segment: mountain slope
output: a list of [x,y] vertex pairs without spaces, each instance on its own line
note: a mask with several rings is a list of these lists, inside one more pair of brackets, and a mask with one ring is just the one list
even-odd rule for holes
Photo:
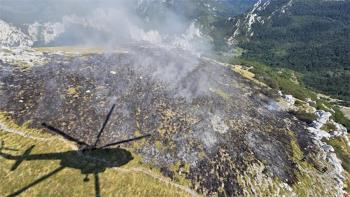
[[[84,175],[95,175],[95,189],[97,194],[163,196],[172,195],[239,196],[347,196],[350,164],[348,158],[349,147],[346,128],[337,123],[337,107],[323,102],[323,110],[319,110],[320,99],[312,92],[305,94],[306,90],[298,82],[293,72],[287,69],[262,70],[259,76],[258,66],[247,64],[237,65],[225,64],[190,52],[180,47],[165,47],[162,43],[138,38],[149,35],[155,39],[190,26],[199,38],[202,34],[201,30],[212,37],[216,46],[225,45],[225,35],[232,30],[229,21],[235,24],[234,39],[240,41],[241,46],[259,42],[257,35],[263,35],[264,31],[257,31],[259,26],[273,28],[273,20],[287,14],[298,1],[258,1],[248,13],[236,19],[229,18],[234,12],[234,1],[213,1],[139,0],[137,6],[138,14],[143,22],[136,20],[124,21],[131,15],[106,9],[83,16],[72,15],[64,18],[71,25],[67,26],[52,22],[33,23],[30,33],[34,39],[51,42],[61,31],[55,33],[54,29],[62,31],[77,24],[76,28],[86,25],[94,36],[97,31],[114,36],[125,25],[125,29],[139,25],[133,34],[137,35],[134,42],[114,46],[106,51],[100,48],[61,47],[28,49],[28,54],[39,55],[46,61],[39,64],[28,58],[34,65],[23,68],[18,61],[7,60],[8,54],[13,54],[15,60],[26,55],[13,53],[18,47],[8,48],[0,59],[0,164],[4,166],[0,171],[7,188],[0,188],[0,193],[36,195],[47,192],[70,196],[74,194],[93,194],[94,188],[80,183]],[[95,143],[97,132],[109,108],[114,103],[116,107],[97,146],[150,133],[149,138],[104,150],[87,151],[83,154],[74,146],[64,146],[63,141],[41,131],[42,123],[47,123],[88,144]],[[295,98],[281,87],[279,92],[259,77],[270,71],[281,82],[293,85],[294,91],[303,94],[303,99]],[[57,167],[66,169],[45,181],[45,174]],[[37,146],[32,154],[27,154],[26,147],[33,144]],[[17,169],[9,173],[19,161],[24,161]],[[93,40],[79,31],[78,36]],[[124,16],[116,23],[116,16]],[[101,189],[97,173],[101,175]],[[19,152],[10,152],[16,148]],[[25,179],[17,179],[24,175]]]
[[343,99],[350,100],[350,6],[350,1],[332,1],[310,0],[306,1],[296,0],[272,0],[270,1],[259,1],[252,10],[232,21],[234,27],[231,40],[238,40],[240,46],[246,50],[243,56],[246,58],[257,59],[276,67],[287,67],[299,72],[303,81],[307,86]]
[[[24,123],[33,128],[40,128],[42,121],[63,130],[70,135],[89,144],[94,142],[99,128],[105,117],[106,112],[113,102],[117,105],[98,145],[102,145],[148,133],[153,135],[145,140],[122,145],[140,157],[140,166],[151,166],[175,182],[207,196],[217,195],[238,196],[296,195],[303,196],[311,191],[315,196],[343,195],[343,171],[333,152],[324,148],[325,144],[315,137],[314,133],[308,132],[306,124],[299,121],[287,112],[283,103],[279,103],[265,95],[268,91],[264,84],[249,80],[239,74],[243,69],[204,58],[199,58],[181,50],[168,50],[139,43],[108,54],[97,54],[45,53],[48,60],[47,64],[24,70],[12,65],[4,64],[0,69],[1,90],[0,95],[0,109],[7,115],[2,120],[5,125],[12,119],[20,125]],[[8,187],[6,194],[14,191],[21,187],[11,175],[11,181],[6,180]],[[12,140],[13,135],[1,137],[9,146],[22,147],[21,141]],[[32,177],[30,162],[23,162],[27,165],[17,169],[16,173],[24,171]],[[13,153],[6,151],[1,162],[10,163]],[[76,161],[72,159],[71,163],[62,163],[68,168],[76,168]],[[7,133],[17,127],[13,126],[8,129],[0,129],[0,133]],[[105,173],[102,179],[107,179],[113,173]],[[7,173],[10,165],[2,172]],[[33,186],[32,192],[39,191]],[[326,168],[328,173],[321,173]],[[46,153],[42,149],[39,154]]]

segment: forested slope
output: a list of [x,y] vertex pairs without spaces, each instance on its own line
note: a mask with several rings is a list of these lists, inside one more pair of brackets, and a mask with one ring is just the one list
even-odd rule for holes
[[249,12],[234,21],[234,38],[240,41],[240,47],[245,49],[243,57],[262,61],[274,67],[287,67],[299,72],[305,85],[318,90],[346,100],[350,100],[350,1],[346,1],[298,0],[272,0],[259,3]]

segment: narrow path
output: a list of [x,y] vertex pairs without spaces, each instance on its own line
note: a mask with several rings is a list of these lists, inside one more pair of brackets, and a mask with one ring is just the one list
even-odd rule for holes
[[31,135],[25,133],[19,130],[13,128],[9,128],[7,125],[2,122],[0,122],[0,130],[10,133],[11,133],[22,136],[23,137],[32,139],[42,141],[48,141],[53,139],[47,138],[35,137]]
[[[128,172],[128,173],[132,172],[137,173],[141,173],[145,174],[166,184],[168,184],[185,192],[195,197],[200,196],[198,193],[191,189],[182,185],[175,183],[167,178],[156,174],[149,170],[148,170],[141,168],[129,168],[131,169],[123,168],[112,168],[115,170],[123,172]],[[40,141],[50,141],[58,138],[55,137],[47,138],[36,137],[25,133],[21,131],[16,129],[10,128],[6,125],[4,123],[0,122],[0,130],[10,133],[18,135],[23,137]],[[69,143],[74,150],[78,149],[73,144]],[[100,159],[91,157],[92,158],[90,159],[102,161]],[[67,141],[59,137],[58,139],[65,142]]]
[[158,180],[166,184],[170,184],[172,186],[184,191],[185,192],[191,195],[196,197],[200,196],[198,193],[191,189],[182,185],[175,183],[168,178],[158,175],[154,174],[152,171],[141,168],[129,168],[131,169],[123,168],[114,168],[114,169],[119,171],[131,173],[130,172],[138,173],[142,173],[152,177],[153,178]]

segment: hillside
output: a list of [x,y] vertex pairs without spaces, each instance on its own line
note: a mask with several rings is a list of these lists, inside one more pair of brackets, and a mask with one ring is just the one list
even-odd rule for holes
[[272,0],[270,1],[260,1],[247,13],[231,22],[234,27],[231,39],[239,41],[239,46],[246,50],[242,57],[262,61],[273,67],[284,67],[289,68],[298,72],[303,83],[309,87],[345,100],[350,100],[350,58],[350,1],[332,1],[310,0],[306,1],[294,0],[282,0],[276,1]]
[[[343,170],[340,161],[326,143],[320,140],[324,138],[337,140],[337,136],[346,136],[346,129],[340,126],[332,126],[336,130],[322,131],[318,126],[314,128],[296,119],[287,111],[294,108],[281,97],[275,100],[269,96],[269,91],[266,85],[254,79],[250,72],[239,66],[227,65],[205,58],[198,58],[180,50],[166,50],[150,45],[131,45],[107,55],[92,51],[81,53],[66,53],[64,48],[42,50],[47,61],[44,65],[24,69],[13,64],[1,63],[1,97],[0,108],[3,113],[1,135],[4,144],[0,161],[6,163],[2,173],[8,177],[5,182],[9,187],[2,191],[7,194],[15,192],[24,187],[25,194],[36,194],[47,191],[59,191],[68,187],[58,188],[50,185],[67,179],[71,171],[79,179],[68,179],[70,185],[82,180],[78,168],[84,174],[98,172],[100,168],[108,168],[101,176],[101,192],[126,192],[108,184],[105,180],[116,181],[129,191],[141,194],[166,195],[174,189],[182,195],[192,190],[204,195],[218,195],[225,194],[229,196],[246,195],[303,195],[311,190],[314,195],[344,194],[343,187],[347,188],[347,172]],[[27,127],[40,129],[38,138],[42,138],[42,121],[52,125],[81,140],[90,143],[95,139],[96,133],[111,103],[116,103],[116,109],[100,141],[100,145],[148,133],[152,134],[152,138],[123,145],[122,149],[132,152],[135,159],[128,161],[142,169],[150,167],[161,174],[146,174],[138,172],[126,177],[118,172],[129,168],[129,164],[103,165],[87,160],[86,166],[99,166],[86,168],[79,165],[74,159],[79,152],[69,152],[69,147],[50,142],[50,148],[44,149],[45,144],[31,139],[39,131],[27,133]],[[49,179],[32,184],[36,172],[43,176],[58,167],[57,163],[47,164],[37,161],[26,161],[26,159],[60,160],[65,170]],[[330,117],[321,115],[322,124],[315,118],[317,125],[329,124],[336,125]],[[165,176],[171,179],[171,185],[157,191],[159,180],[168,180]],[[28,149],[30,144],[38,145],[29,156],[18,157]],[[17,182],[16,173],[29,175],[24,184]],[[15,171],[10,171],[15,159],[25,159]],[[88,188],[91,194],[93,188],[77,186],[75,191],[83,191]],[[324,114],[311,107],[311,113]],[[47,165],[47,170],[33,171]],[[132,189],[135,183],[139,185],[138,190]],[[179,66],[185,68],[174,72]],[[336,141],[335,145],[345,146]],[[18,149],[18,154],[10,149]],[[56,151],[64,151],[57,156]]]
[[[347,1],[251,0],[135,0],[103,1],[85,0],[39,1],[29,0],[19,5],[10,0],[3,0],[0,7],[0,67],[0,183],[7,187],[0,187],[0,196],[132,196],[347,196],[350,190],[350,150],[348,108],[341,106],[346,102],[312,90],[307,79],[322,80],[320,73],[333,74],[340,71],[340,63],[331,68],[321,64],[317,69],[309,65],[304,68],[298,53],[326,42],[324,32],[329,36],[335,34],[340,23],[330,24],[331,30],[318,20],[342,21],[347,14],[340,11],[342,17],[336,17],[335,10],[347,5]],[[330,51],[334,50],[334,37],[329,37]],[[339,49],[339,57],[347,61],[343,53],[346,49]],[[314,36],[301,35],[303,31],[312,32]],[[337,91],[349,84],[344,82]],[[299,63],[291,65],[289,59]],[[314,10],[307,6],[316,6]]]

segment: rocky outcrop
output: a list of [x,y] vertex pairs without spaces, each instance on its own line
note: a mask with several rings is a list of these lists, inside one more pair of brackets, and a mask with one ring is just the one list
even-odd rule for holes
[[283,95],[284,100],[290,105],[294,105],[296,100],[293,96],[294,95]]
[[29,47],[33,45],[33,42],[29,36],[22,32],[19,28],[15,27],[0,19],[0,47]]
[[27,68],[33,66],[39,65],[43,65],[46,61],[45,57],[44,57],[42,52],[35,50],[31,48],[33,46],[33,42],[32,38],[24,33],[18,28],[0,19],[0,66],[2,62],[3,63],[12,65],[17,66],[23,68]]
[[38,51],[28,47],[13,47],[9,48],[7,47],[3,47],[0,51],[0,66],[2,62],[3,63],[8,64],[15,66],[25,69],[33,66],[37,66],[45,64],[47,60],[42,52]]
[[270,22],[270,19],[276,15],[285,14],[288,10],[293,4],[294,0],[282,0],[278,1],[264,0],[258,0],[251,9],[250,11],[243,15],[230,20],[229,21],[233,26],[233,31],[232,35],[228,39],[228,44],[233,44],[238,37],[243,36],[248,38],[254,36],[255,32],[255,26],[263,25]]
[[[315,114],[317,118],[311,125],[311,127],[308,127],[308,131],[313,134],[314,138],[314,143],[320,148],[321,152],[320,154],[322,155],[321,159],[327,161],[332,167],[329,172],[334,178],[338,183],[337,187],[340,193],[347,193],[343,191],[345,178],[343,175],[344,171],[341,160],[338,159],[333,147],[322,140],[341,136],[346,137],[347,133],[347,129],[342,125],[337,123],[330,119],[332,113],[321,110],[316,110]],[[330,132],[323,130],[322,128],[326,123],[330,123],[335,125],[335,130]]]

